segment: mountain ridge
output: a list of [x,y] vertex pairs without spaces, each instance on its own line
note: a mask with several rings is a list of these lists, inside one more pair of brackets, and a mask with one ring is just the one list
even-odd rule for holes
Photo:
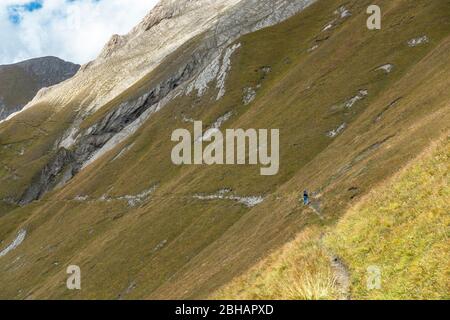
[[14,113],[20,111],[42,88],[46,88],[57,84],[70,78],[76,74],[80,66],[63,60],[56,57],[49,56],[45,57],[35,58],[12,64],[0,65],[0,121],[5,119]]

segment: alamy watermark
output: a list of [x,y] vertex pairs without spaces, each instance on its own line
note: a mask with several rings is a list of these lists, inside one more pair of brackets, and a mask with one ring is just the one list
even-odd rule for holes
[[81,270],[79,266],[75,265],[71,265],[69,266],[68,266],[66,271],[69,276],[66,282],[67,289],[72,290],[81,290]]
[[246,129],[226,129],[224,134],[218,129],[215,128],[207,130],[203,135],[203,125],[201,121],[194,121],[193,136],[188,129],[177,129],[172,132],[171,141],[180,142],[172,149],[171,158],[173,163],[177,165],[200,165],[204,164],[209,165],[243,165],[247,164],[252,165],[261,165],[260,174],[266,176],[276,175],[279,171],[280,160],[279,147],[279,129]]
[[371,14],[367,20],[367,28],[370,30],[381,30],[381,8],[377,5],[370,5],[367,9],[367,14]]
[[367,290],[377,290],[381,289],[382,275],[382,273],[381,268],[375,265],[372,265],[367,268],[367,281],[366,286],[367,284]]

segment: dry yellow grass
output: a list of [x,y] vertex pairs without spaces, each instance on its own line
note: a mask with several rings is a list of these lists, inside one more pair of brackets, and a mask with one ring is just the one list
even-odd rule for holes
[[[449,257],[450,247],[449,235],[450,217],[450,190],[448,177],[450,166],[450,139],[446,138],[391,179],[365,197],[356,205],[348,211],[335,227],[331,227],[326,236],[321,237],[319,228],[309,228],[300,233],[297,237],[244,274],[219,290],[211,298],[218,299],[339,299],[339,286],[329,260],[330,252],[342,258],[349,269],[351,276],[351,299],[450,299],[450,261]],[[367,285],[368,270],[371,266],[379,268],[381,272],[381,289],[370,289]]]
[[211,298],[216,299],[268,299],[291,300],[313,300],[335,298],[339,296],[336,280],[329,262],[328,254],[321,244],[319,228],[311,227],[301,232],[294,240],[273,253],[266,259],[250,270],[244,275],[236,279],[213,295]]
[[[346,261],[351,270],[352,278],[352,297],[358,299],[450,299],[450,240],[450,200],[449,172],[450,166],[450,140],[448,136],[440,145],[427,152],[426,157],[416,161],[379,189],[372,192],[358,205],[351,209],[339,223],[330,235],[326,237],[325,243]],[[371,266],[377,266],[381,272],[382,286],[377,290],[371,290],[366,287],[367,268]]]

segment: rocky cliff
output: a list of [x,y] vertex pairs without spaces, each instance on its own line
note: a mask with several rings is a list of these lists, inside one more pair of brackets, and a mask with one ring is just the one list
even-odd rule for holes
[[[27,108],[45,102],[58,101],[58,107],[64,107],[67,100],[73,102],[78,96],[83,95],[83,100],[90,103],[77,102],[78,114],[73,126],[60,138],[59,147],[64,149],[64,153],[71,152],[65,149],[73,149],[73,156],[66,158],[64,165],[50,166],[57,168],[58,172],[43,170],[18,202],[25,204],[43,195],[50,185],[56,186],[57,181],[49,181],[64,177],[66,182],[88,164],[92,162],[134,133],[152,114],[158,111],[179,94],[189,94],[195,89],[200,96],[213,80],[219,80],[219,100],[225,93],[225,81],[229,68],[231,56],[238,46],[227,47],[240,36],[283,21],[311,4],[312,0],[298,0],[294,1],[278,0],[215,1],[201,0],[199,1],[161,1],[135,29],[125,36],[113,36],[100,55],[98,59],[86,65],[76,77],[60,86],[41,93]],[[172,63],[173,69],[163,74],[144,92],[132,100],[123,102],[109,110],[103,106],[138,82],[174,51],[196,39],[195,47],[187,49],[177,57],[176,63]],[[78,127],[82,119],[104,108],[106,114],[95,124],[83,131]],[[58,163],[62,159],[57,157]]]

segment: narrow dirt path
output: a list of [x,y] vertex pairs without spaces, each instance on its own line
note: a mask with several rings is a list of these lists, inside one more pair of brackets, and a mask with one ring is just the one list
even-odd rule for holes
[[[326,253],[329,259],[331,268],[338,288],[340,300],[351,300],[351,293],[350,289],[351,283],[351,277],[349,269],[341,258],[333,252],[325,245],[324,240],[325,234],[322,234],[320,237],[319,243]],[[319,197],[314,197],[310,202],[308,206],[319,218],[321,220],[325,220],[321,207],[321,202]]]
[[321,205],[320,201],[316,200],[312,200],[309,205],[309,206],[319,218],[320,220],[324,220],[324,218],[321,209]]
[[332,253],[329,253],[330,262],[338,287],[340,296],[340,300],[351,300],[350,290],[350,286],[351,282],[350,277],[350,273],[347,267],[343,261],[337,256]]
[[334,276],[339,293],[339,300],[351,300],[351,275],[349,270],[345,263],[338,255],[333,252],[325,245],[324,241],[325,234],[322,234],[320,238],[320,245],[325,251],[329,259],[331,268]]

